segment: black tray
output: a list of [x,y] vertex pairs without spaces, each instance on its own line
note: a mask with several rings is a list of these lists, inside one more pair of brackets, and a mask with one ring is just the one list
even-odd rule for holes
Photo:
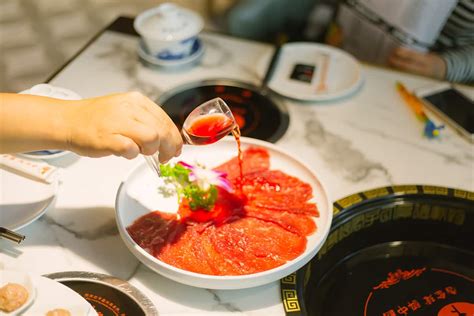
[[474,315],[474,193],[461,190],[430,186],[407,185],[380,188],[352,195],[334,203],[334,219],[328,238],[316,257],[303,268],[281,280],[281,292],[286,315],[313,315],[317,316],[368,315],[388,316],[405,315],[434,315],[443,316]]

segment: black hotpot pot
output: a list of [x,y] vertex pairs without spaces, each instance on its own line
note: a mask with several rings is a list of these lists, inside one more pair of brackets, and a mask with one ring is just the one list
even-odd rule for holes
[[277,96],[266,89],[259,88],[250,84],[239,81],[227,79],[220,80],[208,80],[190,83],[179,86],[161,95],[157,102],[180,128],[188,114],[198,105],[216,97],[222,98],[227,104],[231,110],[240,128],[242,136],[259,139],[271,142],[275,142],[283,136],[289,125],[289,119],[288,112],[281,99]]
[[281,292],[286,315],[312,315],[319,316],[370,315],[384,316],[413,315],[447,316],[474,315],[474,193],[455,189],[431,186],[406,185],[380,188],[352,195],[334,203],[334,219],[327,240],[315,258],[303,268],[281,280]]

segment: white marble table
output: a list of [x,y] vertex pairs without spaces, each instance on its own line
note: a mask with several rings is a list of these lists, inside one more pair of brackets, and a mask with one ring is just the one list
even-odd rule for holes
[[[444,186],[474,191],[474,147],[449,129],[444,130],[440,139],[428,140],[422,136],[422,127],[395,91],[395,81],[400,79],[410,90],[435,83],[428,79],[363,64],[364,85],[358,93],[344,100],[322,103],[301,103],[289,100],[284,101],[289,110],[290,124],[288,132],[276,143],[312,166],[321,176],[333,200],[353,193],[377,187],[398,184],[424,184]],[[53,163],[65,169],[55,205],[40,219],[19,232],[29,237],[18,247],[0,239],[0,267],[23,269],[42,274],[64,271],[87,271],[104,273],[128,280],[142,291],[153,301],[161,315],[221,315],[233,313],[248,315],[284,315],[278,282],[247,290],[221,291],[194,288],[171,281],[153,272],[141,264],[126,248],[118,234],[114,218],[115,191],[130,169],[141,161],[141,157],[131,161],[114,157],[91,159],[71,155]],[[136,56],[137,37],[108,31],[103,34],[52,79],[51,84],[71,89],[86,97],[138,89],[153,98],[180,84],[203,79],[231,78],[259,84],[263,73],[258,65],[267,63],[273,50],[273,46],[215,34],[201,34],[207,50],[201,64],[190,70],[178,72],[160,72],[146,68],[139,63]],[[460,87],[467,94],[474,98],[474,88]]]

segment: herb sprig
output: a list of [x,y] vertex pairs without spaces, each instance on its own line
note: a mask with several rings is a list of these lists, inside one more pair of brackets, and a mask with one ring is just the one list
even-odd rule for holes
[[180,201],[184,198],[188,200],[189,205],[192,210],[200,209],[209,211],[214,207],[218,194],[217,185],[227,190],[230,189],[230,184],[226,178],[226,175],[220,172],[210,170],[180,162],[176,164],[160,165],[161,176],[166,178],[165,181],[174,185],[178,196],[178,200]]

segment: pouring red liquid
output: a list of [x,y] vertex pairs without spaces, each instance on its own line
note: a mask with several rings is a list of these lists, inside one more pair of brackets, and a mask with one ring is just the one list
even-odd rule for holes
[[[243,162],[243,158],[240,139],[241,135],[240,130],[230,110],[223,100],[218,97],[203,104],[194,110],[187,118],[183,126],[182,132],[184,141],[189,144],[196,145],[202,145],[211,144],[219,140],[230,133],[232,133],[237,143],[238,151],[238,156],[240,175],[240,184],[243,177],[243,172],[242,168]],[[220,111],[215,111],[217,109]]]
[[189,127],[183,130],[187,142],[194,145],[204,145],[213,143],[219,140],[231,132],[234,127],[234,122],[229,117],[225,115],[220,113],[211,114],[200,116],[195,119],[190,123]]
[[[232,132],[237,143],[238,147],[238,156],[241,179],[243,174],[242,167],[242,153],[240,143],[240,130],[231,111],[225,102],[219,98],[215,98],[204,103],[195,108],[188,116],[183,124],[182,133],[184,143],[192,145],[204,145],[216,142],[227,135]],[[160,170],[157,157],[145,156],[146,160],[152,169],[154,169],[160,176]]]

